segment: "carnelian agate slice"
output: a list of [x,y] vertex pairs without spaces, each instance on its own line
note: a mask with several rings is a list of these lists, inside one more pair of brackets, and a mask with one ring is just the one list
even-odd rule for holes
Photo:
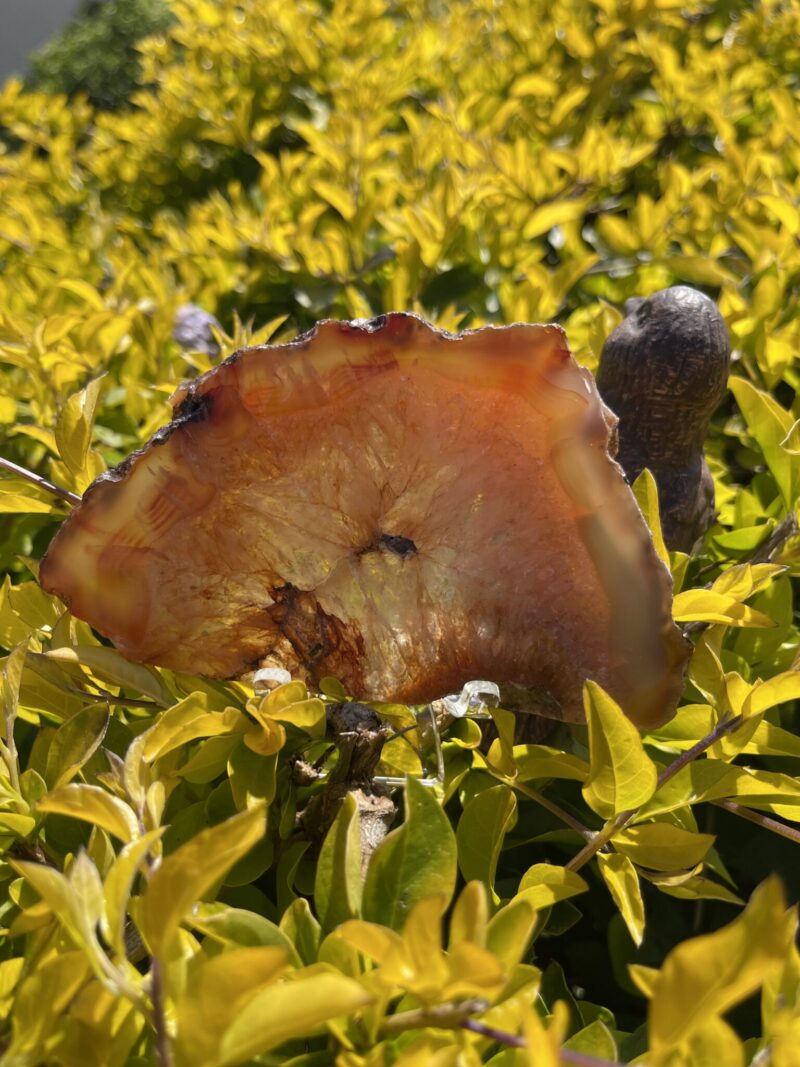
[[96,480],[58,533],[41,567],[41,582],[134,660],[210,676],[230,677],[266,659],[312,681],[333,674],[358,698],[421,703],[459,690],[468,679],[484,678],[550,694],[553,716],[582,721],[582,683],[590,676],[610,691],[640,727],[653,727],[672,716],[681,687],[686,650],[670,616],[670,581],[622,474],[607,452],[615,420],[599,398],[592,376],[573,361],[560,327],[521,325],[445,334],[411,314],[391,314],[366,322],[325,322],[290,344],[246,349],[176,392],[174,421],[121,465]]

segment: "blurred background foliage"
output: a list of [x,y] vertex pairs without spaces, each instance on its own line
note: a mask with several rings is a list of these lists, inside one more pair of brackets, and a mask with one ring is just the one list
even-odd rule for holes
[[125,105],[138,86],[141,65],[136,43],[144,37],[165,30],[172,22],[170,11],[164,0],[85,0],[77,15],[59,35],[31,57],[27,88],[52,93],[62,93],[71,98],[78,94],[85,94],[91,104],[98,109],[113,110]]
[[[645,741],[660,767],[763,684],[798,666],[796,538],[767,571],[737,570],[796,505],[800,449],[797,349],[800,342],[800,6],[778,0],[448,0],[138,0],[97,5],[34,60],[29,82],[10,81],[0,91],[0,432],[3,454],[78,494],[167,420],[173,387],[246,343],[288,339],[318,320],[414,309],[448,330],[518,320],[560,322],[579,361],[593,368],[626,298],[680,283],[697,285],[718,301],[733,338],[735,387],[714,421],[707,448],[717,487],[718,521],[692,558],[672,554],[676,591],[699,587],[723,573],[729,613],[712,619],[702,600],[682,618],[706,623],[676,725]],[[99,642],[28,577],[67,508],[22,480],[4,478],[0,498],[0,563],[7,572],[0,609],[0,641],[8,650],[27,640],[34,658],[5,661],[6,716],[16,716],[22,778],[5,784],[3,841],[34,855],[36,841],[72,881],[66,889],[4,864],[4,922],[16,924],[0,965],[0,1007],[17,1013],[7,1063],[89,1063],[153,1063],[152,986],[118,951],[107,916],[102,950],[80,902],[117,869],[113,840],[155,844],[163,815],[167,854],[246,810],[254,794],[272,802],[270,852],[247,853],[194,925],[165,950],[184,1036],[197,1027],[187,992],[212,998],[223,974],[185,961],[256,943],[292,953],[293,964],[358,976],[353,947],[379,935],[352,929],[349,947],[319,937],[331,890],[314,886],[314,862],[291,838],[297,801],[287,762],[308,744],[296,730],[279,759],[245,749],[240,735],[254,698],[246,687],[213,685],[98,659]],[[481,988],[509,1000],[496,1025],[525,1032],[539,1056],[431,1028],[385,1037],[381,1012],[330,1026],[342,1067],[476,1063],[550,1065],[562,1039],[596,1055],[631,1059],[647,1047],[645,993],[668,952],[694,934],[717,931],[771,869],[781,871],[797,894],[796,845],[706,805],[700,833],[687,797],[656,805],[644,822],[691,835],[676,851],[637,853],[635,835],[617,850],[629,864],[591,873],[589,905],[565,899],[582,888],[550,870],[533,921],[516,901],[531,860],[559,871],[581,840],[512,781],[542,783],[562,807],[599,826],[578,788],[588,774],[585,732],[564,730],[550,742],[548,771],[519,772],[537,753],[515,753],[501,774],[482,765],[474,732],[462,722],[445,741],[448,814],[483,847],[489,867],[459,855],[463,882],[484,879],[484,891],[465,890],[454,937],[492,948]],[[797,961],[781,942],[751,982],[731,980],[710,1008],[710,1029],[682,1033],[650,1015],[652,1064],[743,1063],[773,1047],[776,1067],[796,1067],[797,1016],[780,1014],[798,993]],[[793,679],[777,684],[752,731],[706,760],[772,776],[752,803],[792,821],[798,813]],[[407,1009],[454,995],[450,971],[432,988],[412,976],[413,930],[386,966],[382,1010]],[[324,1009],[294,1023],[296,1064],[332,1063],[328,1038],[313,1037],[326,1019],[358,1011],[362,993],[343,982],[341,999],[314,985]],[[783,914],[774,885],[735,930],[757,941]],[[146,763],[104,772],[97,745],[130,760],[134,737],[161,729]],[[50,795],[66,782],[108,795],[89,817]],[[178,1063],[252,1062],[209,1046],[198,1051],[185,1036]],[[85,993],[28,1027],[44,990],[79,989]],[[566,999],[571,1018],[552,1017],[548,1038],[526,1006],[537,989],[543,1015]],[[420,772],[419,760],[395,742],[384,770]],[[536,925],[538,978],[503,937],[526,944]],[[330,868],[345,892],[351,856],[344,847]],[[433,945],[438,918],[418,915],[418,938]],[[694,955],[723,963],[735,936]],[[259,957],[266,988],[283,957]],[[679,1004],[680,969],[660,979]],[[508,907],[489,937],[479,917]],[[102,687],[114,714],[99,716],[92,702]],[[720,1014],[741,999],[735,1035]],[[83,749],[65,726],[80,712]],[[73,857],[87,843],[95,874]],[[745,774],[722,796],[744,798]],[[174,867],[187,873],[198,858],[187,853]],[[440,826],[442,855],[456,846]],[[751,996],[762,982],[762,1019]]]

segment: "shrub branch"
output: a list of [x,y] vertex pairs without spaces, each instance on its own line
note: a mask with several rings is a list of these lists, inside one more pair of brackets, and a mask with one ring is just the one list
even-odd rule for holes
[[762,813],[748,808],[730,799],[720,799],[711,801],[715,805],[788,839],[800,845],[800,831]]
[[[701,755],[717,741],[743,724],[744,720],[743,716],[722,719],[712,731],[694,745],[679,756],[662,771],[657,780],[656,792],[684,768]],[[626,827],[641,809],[638,807],[621,812],[612,820],[608,821],[605,825],[584,848],[565,865],[566,869],[577,871],[583,866],[618,833]]]

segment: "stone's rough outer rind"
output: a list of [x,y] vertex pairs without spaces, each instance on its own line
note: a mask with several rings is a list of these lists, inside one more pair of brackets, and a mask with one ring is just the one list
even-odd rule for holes
[[618,417],[619,450],[617,460],[632,483],[645,467],[651,470],[658,484],[663,535],[667,546],[674,550],[690,551],[696,540],[704,534],[714,520],[714,485],[702,452],[711,416],[725,395],[731,349],[727,328],[713,300],[691,287],[676,286],[643,298],[633,298],[625,303],[626,318],[608,338],[601,354],[597,383],[601,396]]
[[95,481],[59,531],[41,565],[40,581],[134,660],[210,676],[231,677],[265,659],[313,682],[335,675],[356,698],[427,703],[478,677],[552,694],[551,713],[570,721],[582,721],[582,683],[590,676],[610,691],[639,726],[653,727],[672,717],[681,688],[688,647],[671,621],[671,584],[624,478],[607,451],[615,419],[602,404],[591,375],[574,362],[559,326],[514,325],[449,335],[413,315],[394,313],[366,322],[323,322],[293,343],[242,350],[204,376],[181,387],[173,398],[175,417],[147,446]]

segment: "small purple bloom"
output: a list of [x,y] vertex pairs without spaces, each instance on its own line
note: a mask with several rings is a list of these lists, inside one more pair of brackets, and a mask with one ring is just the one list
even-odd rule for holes
[[189,303],[178,308],[174,322],[172,334],[174,340],[183,348],[189,351],[203,352],[213,357],[219,356],[219,347],[214,339],[212,328],[221,329],[219,322],[214,316],[195,304]]

